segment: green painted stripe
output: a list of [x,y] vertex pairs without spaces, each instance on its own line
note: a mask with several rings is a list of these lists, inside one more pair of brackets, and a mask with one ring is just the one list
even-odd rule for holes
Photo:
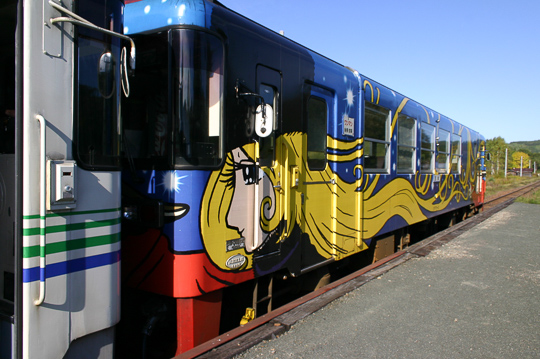
[[[118,218],[97,221],[74,223],[66,225],[46,226],[46,234],[56,233],[77,230],[85,229],[102,227],[111,226],[120,223],[122,219]],[[41,229],[38,226],[33,228],[27,228],[23,229],[23,236],[27,236],[38,235],[41,233]]]
[[26,220],[36,219],[40,219],[40,215],[39,214],[37,215],[29,215],[23,216],[23,219]]
[[[94,214],[103,213],[107,213],[119,211],[122,209],[120,208],[113,208],[111,209],[98,210],[82,211],[78,211],[59,213],[53,213],[47,214],[46,218],[61,217],[77,215]],[[23,219],[27,220],[36,219],[40,219],[40,214],[35,214],[37,215],[29,215],[23,216]]]
[[[47,255],[68,251],[99,246],[104,245],[108,245],[116,243],[120,241],[120,233],[115,234],[83,238],[60,242],[47,244],[46,249],[46,253]],[[23,258],[30,258],[38,256],[44,256],[43,249],[38,245],[23,248]]]

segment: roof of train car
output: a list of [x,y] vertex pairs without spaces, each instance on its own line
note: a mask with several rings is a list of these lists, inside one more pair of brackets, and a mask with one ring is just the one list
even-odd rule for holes
[[[304,46],[238,13],[216,0],[192,0],[174,1],[152,0],[125,0],[126,7],[125,14],[125,23],[124,34],[131,35],[164,29],[182,25],[198,26],[208,28],[211,24],[211,17],[213,6],[218,6],[239,17],[265,30],[274,35],[278,36],[294,46],[298,46],[307,51],[312,55],[333,63],[357,75],[361,86],[366,80],[390,92],[395,95],[408,99],[418,105],[423,107],[432,113],[434,117],[441,117],[468,129],[483,138],[480,133],[410,98],[364,75],[352,68],[344,65]],[[137,19],[132,22],[131,19]]]

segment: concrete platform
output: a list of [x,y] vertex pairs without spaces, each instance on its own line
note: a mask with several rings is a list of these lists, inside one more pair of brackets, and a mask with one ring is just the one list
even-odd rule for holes
[[411,259],[335,301],[297,323],[287,332],[273,340],[262,342],[236,358],[540,358],[540,205],[515,203],[425,257]]

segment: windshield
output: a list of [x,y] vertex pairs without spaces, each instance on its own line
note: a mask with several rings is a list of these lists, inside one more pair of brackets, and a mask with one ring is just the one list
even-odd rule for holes
[[222,131],[223,46],[218,38],[210,34],[194,30],[179,29],[152,35],[141,35],[135,38],[138,51],[138,61],[136,74],[132,82],[132,95],[124,106],[123,115],[124,133],[128,157],[135,159],[136,166],[145,168],[207,166],[218,166],[223,158]]

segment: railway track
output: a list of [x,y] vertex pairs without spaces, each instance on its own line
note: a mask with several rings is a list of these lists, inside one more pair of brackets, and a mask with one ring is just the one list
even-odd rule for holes
[[516,189],[511,190],[501,194],[498,194],[494,196],[486,198],[484,204],[484,208],[487,209],[491,208],[497,205],[506,201],[512,201],[519,197],[531,192],[539,188],[540,188],[540,179],[534,182]]
[[515,199],[528,193],[540,188],[540,180],[524,186],[489,198],[485,201],[484,210],[480,213],[464,221],[452,226],[383,259],[346,276],[316,291],[302,297],[259,317],[245,325],[236,328],[215,338],[176,357],[177,359],[188,358],[232,358],[264,340],[269,340],[284,333],[295,323],[325,306],[336,299],[389,271],[393,268],[412,258],[423,257],[467,231],[513,203]]

